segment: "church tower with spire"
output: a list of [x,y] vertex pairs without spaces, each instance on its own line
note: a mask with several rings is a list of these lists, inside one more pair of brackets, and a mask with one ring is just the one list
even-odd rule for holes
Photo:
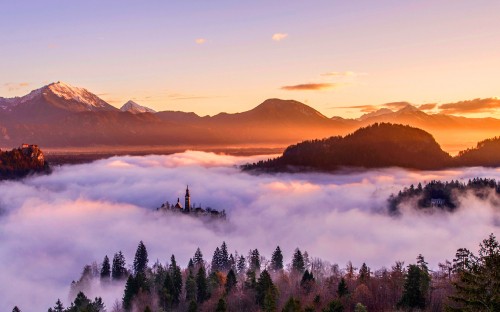
[[190,211],[191,206],[190,201],[190,195],[188,185],[186,189],[185,200],[185,204],[184,211],[187,213],[191,212]]

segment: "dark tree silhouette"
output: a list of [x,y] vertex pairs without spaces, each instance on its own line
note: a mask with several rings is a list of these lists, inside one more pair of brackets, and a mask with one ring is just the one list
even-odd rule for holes
[[103,262],[101,267],[100,276],[102,280],[109,280],[109,279],[111,275],[111,268],[109,259],[107,255],[104,258]]
[[278,245],[272,255],[271,260],[271,269],[274,271],[278,271],[283,269],[283,257],[282,252],[279,246]]
[[198,247],[195,253],[193,258],[193,262],[195,266],[197,269],[201,266],[205,264],[204,263],[203,255],[199,247]]
[[337,289],[337,293],[340,298],[346,296],[349,292],[347,284],[345,279],[342,277],[338,285]]
[[253,250],[251,250],[249,260],[249,269],[255,272],[259,272],[260,271],[261,263],[260,254],[257,248]]
[[133,265],[134,270],[134,274],[144,273],[147,267],[148,261],[148,255],[147,250],[143,242],[141,241],[140,241],[135,254]]
[[258,304],[262,307],[264,311],[275,311],[276,309],[277,294],[277,290],[272,280],[270,275],[266,269],[260,275],[256,285],[256,300]]
[[196,276],[197,296],[197,300],[200,304],[201,303],[208,299],[209,296],[208,291],[208,283],[205,268],[201,266],[198,271],[197,275]]
[[455,259],[458,266],[458,280],[454,282],[455,294],[451,296],[452,302],[447,308],[448,311],[500,311],[500,244],[492,233],[490,236],[482,242],[477,256],[476,256],[464,249],[457,251],[457,255],[460,251],[460,259]]
[[237,284],[237,280],[236,275],[232,269],[228,272],[226,279],[226,282],[225,289],[228,294],[232,291],[231,290],[235,288]]
[[185,287],[186,295],[186,301],[190,302],[188,301],[196,300],[196,281],[192,271],[190,270],[187,278],[186,279]]
[[119,251],[119,252],[115,254],[113,258],[112,271],[111,275],[113,280],[117,280],[122,279],[126,277],[125,259],[121,251]]
[[299,274],[303,274],[305,270],[305,265],[303,256],[299,248],[296,248],[292,259],[292,268],[295,272]]
[[423,277],[423,273],[420,267],[413,264],[408,266],[407,275],[405,281],[403,294],[398,306],[402,308],[411,309],[424,309],[426,305],[426,300],[425,295],[422,290]]

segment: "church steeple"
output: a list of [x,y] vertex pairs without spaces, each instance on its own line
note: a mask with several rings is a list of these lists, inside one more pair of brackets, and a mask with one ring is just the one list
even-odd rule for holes
[[191,207],[190,200],[190,195],[188,185],[186,189],[185,200],[185,206],[184,208],[185,212],[189,212]]

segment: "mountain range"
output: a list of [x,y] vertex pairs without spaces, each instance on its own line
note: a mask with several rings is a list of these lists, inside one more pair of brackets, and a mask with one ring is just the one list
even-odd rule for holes
[[387,122],[411,125],[431,132],[439,143],[448,151],[458,151],[471,146],[476,142],[499,134],[500,120],[491,118],[469,118],[440,114],[428,114],[409,104],[395,111],[386,108],[365,115],[357,119],[346,119],[339,117],[329,118],[312,108],[295,100],[268,99],[251,110],[235,114],[222,113],[212,116],[200,116],[192,112],[164,111],[158,112],[129,100],[119,109],[111,105],[86,89],[71,86],[62,82],[56,82],[35,90],[24,96],[12,98],[0,98],[0,146],[9,147],[18,146],[21,142],[35,143],[45,147],[133,146],[157,146],[248,145],[271,144],[283,146],[299,141],[336,135],[344,135],[358,128],[379,122]]

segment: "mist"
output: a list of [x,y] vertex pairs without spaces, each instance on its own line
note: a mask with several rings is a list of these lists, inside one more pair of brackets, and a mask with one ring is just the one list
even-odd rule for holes
[[[468,168],[439,171],[410,171],[397,168],[332,174],[250,174],[241,172],[237,165],[268,158],[268,156],[240,157],[190,151],[166,156],[116,157],[87,164],[57,167],[51,175],[31,177],[21,181],[5,181],[0,183],[0,267],[0,310],[10,311],[16,304],[24,311],[44,310],[53,305],[59,297],[66,306],[72,298],[68,298],[71,281],[78,279],[84,265],[102,261],[106,254],[110,258],[121,249],[130,266],[138,243],[141,239],[148,249],[150,266],[157,260],[165,264],[173,253],[183,268],[198,246],[206,259],[210,261],[215,247],[226,241],[230,251],[246,255],[251,248],[257,248],[267,259],[278,244],[283,251],[285,261],[289,262],[296,247],[308,252],[311,257],[318,257],[344,267],[349,260],[359,267],[364,261],[372,268],[390,267],[398,259],[412,264],[418,254],[423,254],[432,269],[440,262],[452,259],[457,248],[465,247],[476,251],[479,242],[491,233],[499,234],[500,210],[489,200],[484,201],[467,194],[460,198],[460,206],[455,213],[421,213],[404,205],[401,216],[395,217],[387,215],[387,198],[406,186],[433,180],[465,180],[476,177],[500,178],[500,169]],[[191,203],[226,211],[228,217],[225,222],[207,222],[190,216],[158,213],[155,209],[166,201],[175,203],[178,197],[183,198],[187,184],[191,190]],[[102,296],[108,309],[122,297],[123,284],[104,289],[95,284],[87,297]]]

